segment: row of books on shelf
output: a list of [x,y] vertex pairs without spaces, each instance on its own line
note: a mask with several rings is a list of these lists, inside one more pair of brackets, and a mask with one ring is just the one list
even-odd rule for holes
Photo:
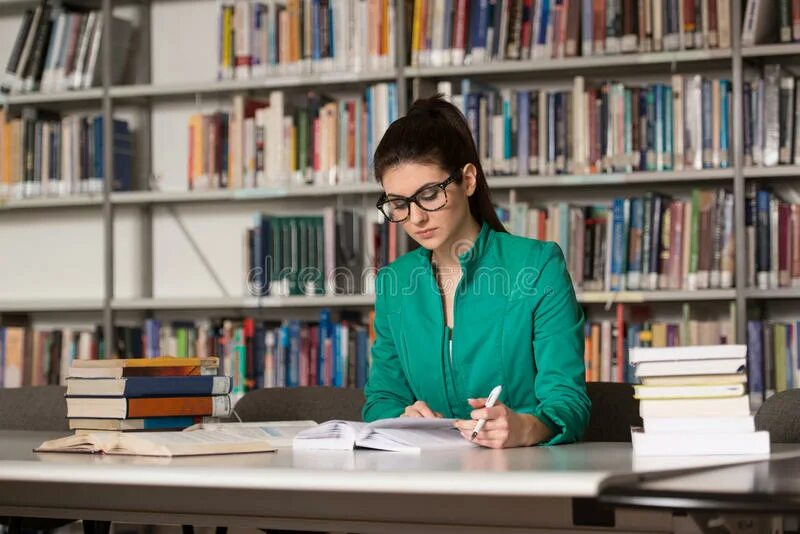
[[372,155],[388,125],[398,118],[398,99],[395,83],[381,83],[367,87],[362,96],[333,99],[313,93],[307,94],[303,105],[292,105],[283,91],[273,91],[266,100],[254,99],[237,96],[233,98],[232,111],[190,116],[189,124],[188,188],[194,190],[302,185],[330,185],[367,182]]
[[[0,108],[0,197],[20,198],[42,196],[59,196],[86,193],[100,193],[103,189],[104,175],[104,117],[100,114],[60,114],[39,110],[32,107],[24,107],[19,118],[7,117],[5,112]],[[126,120],[114,119],[114,134],[114,190],[127,190],[131,189],[133,146],[132,135]]]
[[672,51],[687,49],[730,48],[730,0],[591,0],[571,1],[549,0],[496,0],[477,2],[462,0],[414,0],[410,24],[410,62],[412,66],[472,65],[492,61],[561,59],[567,57]]
[[[99,85],[101,81],[101,52],[104,30],[102,13],[98,10],[78,10],[70,7],[54,6],[43,1],[36,9],[28,9],[24,11],[19,29],[8,60],[0,89],[4,92],[49,92],[84,89]],[[117,17],[112,17],[111,39],[112,47],[112,83],[119,83],[125,71],[134,29],[130,21]]]
[[685,290],[731,288],[734,282],[733,194],[723,189],[694,189],[690,200],[675,199],[658,193],[647,193],[643,197],[615,198],[611,205],[576,206],[566,202],[553,202],[542,208],[531,207],[527,201],[516,201],[508,208],[499,208],[500,216],[512,234],[557,242],[563,251],[574,285],[583,291],[607,291],[681,289]]
[[396,62],[395,41],[395,3],[388,0],[350,0],[332,1],[289,0],[285,2],[250,0],[225,0],[218,5],[218,77],[222,80],[256,79],[275,74],[384,71],[394,68]]
[[248,294],[258,296],[323,295],[374,293],[374,281],[377,270],[397,258],[400,245],[397,239],[397,226],[385,222],[377,211],[372,210],[364,214],[360,210],[325,208],[321,215],[293,216],[273,216],[257,212],[253,218],[253,226],[246,231],[246,281]]
[[[584,356],[586,381],[620,382],[650,386],[748,384],[749,400],[755,409],[767,398],[778,392],[800,387],[800,341],[798,337],[800,321],[752,320],[747,323],[747,356],[742,352],[741,361],[701,363],[676,360],[656,365],[638,366],[634,354],[638,348],[651,348],[727,345],[734,341],[733,326],[730,320],[700,320],[685,318],[680,321],[669,322],[650,320],[626,319],[626,305],[617,304],[615,320],[587,321],[584,334]],[[673,379],[673,375],[681,375],[680,382]]]
[[780,65],[765,65],[763,75],[759,78],[747,80],[743,83],[743,130],[744,164],[748,166],[768,166],[800,164],[800,91],[795,90],[796,80],[789,72],[781,69]]
[[800,368],[798,330],[800,326],[800,321],[752,320],[747,323],[748,364],[751,400],[756,404],[777,392],[800,387]]
[[[255,388],[320,385],[342,387],[364,387],[369,364],[369,351],[373,337],[371,322],[364,324],[359,317],[344,315],[340,321],[334,321],[328,309],[322,309],[316,322],[293,320],[277,321],[262,321],[251,318],[233,320],[164,322],[148,318],[142,326],[116,327],[117,349],[115,355],[121,358],[148,359],[166,355],[182,358],[197,357],[218,359],[220,374],[231,377],[231,390],[236,396]],[[27,326],[7,326],[0,329],[0,387],[19,387],[25,385],[65,384],[71,368],[78,362],[107,361],[104,357],[102,328],[86,329],[46,329]]]
[[635,347],[630,350],[630,363],[643,384],[634,386],[635,396],[639,401],[639,409],[644,428],[632,428],[631,435],[634,454],[647,456],[752,454],[767,455],[770,451],[769,432],[756,430],[746,389],[748,377],[744,370],[747,362],[748,346],[725,345],[648,348]]
[[635,373],[635,368],[630,365],[630,351],[636,347],[678,347],[694,345],[702,346],[724,344],[733,341],[731,320],[701,320],[685,318],[681,321],[669,322],[651,320],[625,319],[626,305],[616,304],[616,316],[615,320],[587,321],[584,326],[584,349],[585,377],[587,381],[617,382],[634,384],[640,382],[640,376]]
[[747,236],[748,282],[750,286],[762,289],[771,289],[789,287],[800,287],[800,205],[785,202],[779,196],[768,190],[753,185],[748,191],[745,227]]
[[723,168],[732,167],[731,146],[731,85],[728,80],[708,79],[698,76],[673,75],[670,84],[627,84],[611,82],[592,83],[581,76],[575,77],[571,90],[527,90],[497,89],[465,79],[460,84],[460,94],[454,94],[452,82],[440,82],[438,89],[462,110],[469,124],[486,174],[543,175]]

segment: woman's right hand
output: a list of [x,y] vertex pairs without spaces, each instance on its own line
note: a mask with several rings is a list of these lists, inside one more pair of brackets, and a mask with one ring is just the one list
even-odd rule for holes
[[411,405],[406,407],[404,413],[400,416],[405,417],[412,417],[435,418],[443,418],[442,414],[432,411],[428,405],[423,401],[420,400]]

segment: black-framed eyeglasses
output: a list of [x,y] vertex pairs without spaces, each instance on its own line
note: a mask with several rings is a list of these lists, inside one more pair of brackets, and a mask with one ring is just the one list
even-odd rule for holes
[[410,197],[396,196],[389,197],[384,193],[375,205],[383,214],[387,221],[395,223],[399,223],[405,221],[410,215],[410,206],[412,202],[425,211],[431,212],[439,210],[446,206],[447,202],[447,196],[446,189],[448,185],[461,179],[461,171],[459,170],[441,182],[427,186],[419,190]]

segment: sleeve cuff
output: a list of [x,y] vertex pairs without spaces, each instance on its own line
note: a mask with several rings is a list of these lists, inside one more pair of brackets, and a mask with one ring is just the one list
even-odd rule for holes
[[566,429],[567,427],[566,422],[555,413],[540,406],[531,414],[536,417],[549,428],[553,435],[549,440],[538,443],[539,446],[547,446],[554,445],[566,442]]

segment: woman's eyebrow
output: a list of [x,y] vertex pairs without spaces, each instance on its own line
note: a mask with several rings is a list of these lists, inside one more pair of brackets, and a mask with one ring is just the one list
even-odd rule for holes
[[[424,189],[433,185],[436,185],[440,182],[429,182],[424,184],[415,191],[411,196],[415,195]],[[393,193],[389,193],[385,193],[387,198],[396,198],[394,199],[401,198],[399,199],[410,198],[405,196]]]

